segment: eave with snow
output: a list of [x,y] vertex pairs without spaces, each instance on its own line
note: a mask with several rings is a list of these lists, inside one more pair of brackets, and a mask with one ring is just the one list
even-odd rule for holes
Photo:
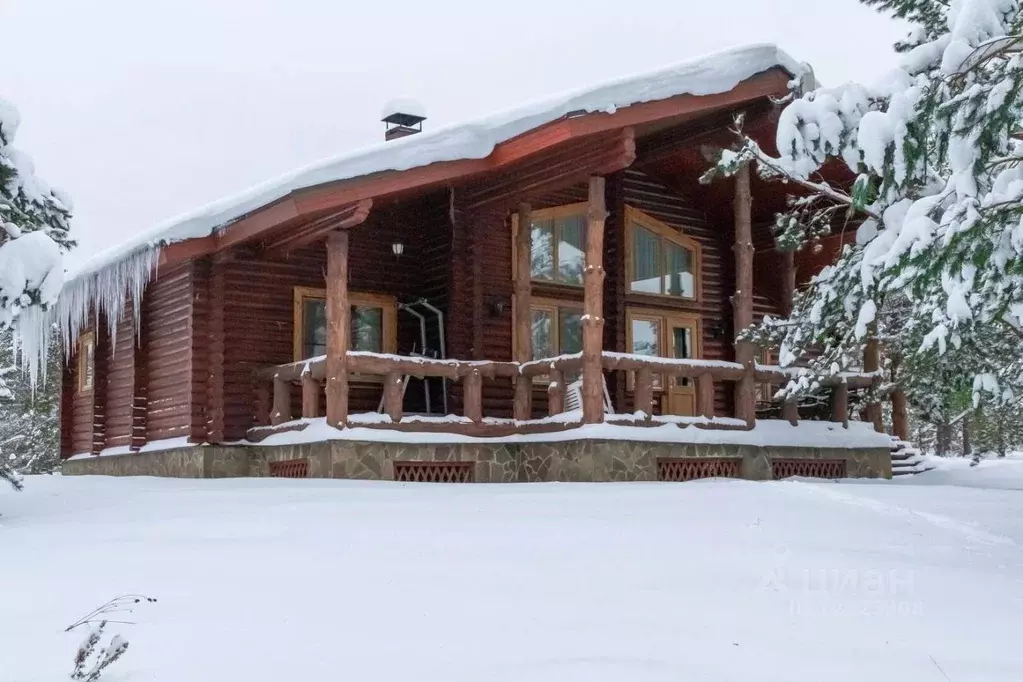
[[[176,220],[90,261],[68,282],[56,310],[72,358],[64,374],[62,451],[68,472],[170,473],[168,461],[234,462],[196,475],[282,472],[398,478],[401,463],[469,458],[476,480],[564,480],[610,476],[565,465],[529,475],[487,465],[481,449],[529,448],[541,443],[617,442],[669,448],[632,479],[685,470],[769,477],[754,455],[702,459],[699,466],[684,463],[690,444],[740,448],[762,441],[779,461],[832,462],[832,474],[883,475],[890,438],[868,426],[849,425],[849,394],[879,381],[877,372],[843,377],[827,388],[831,407],[812,415],[795,404],[773,405],[772,390],[791,376],[753,345],[731,342],[735,332],[764,315],[785,315],[798,281],[820,266],[820,255],[794,257],[774,251],[769,227],[785,195],[745,173],[710,187],[697,184],[712,151],[730,144],[733,117],[745,114],[745,129],[770,149],[777,115],[771,99],[784,95],[801,67],[774,46],[753,46],[526,106],[482,121],[406,136],[307,168]],[[377,443],[369,469],[328,467],[331,443]],[[423,476],[452,476],[440,463]]]

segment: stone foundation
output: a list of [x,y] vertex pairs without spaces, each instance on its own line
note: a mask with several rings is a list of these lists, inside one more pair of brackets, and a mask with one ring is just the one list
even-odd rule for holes
[[394,461],[449,461],[474,462],[474,481],[495,483],[563,481],[570,482],[656,481],[658,458],[741,458],[741,477],[753,480],[770,480],[772,458],[805,459],[843,459],[848,477],[891,477],[890,450],[882,448],[827,448],[758,446],[726,444],[698,444],[595,440],[512,443],[396,443],[335,440],[322,442],[274,446],[235,445],[229,446],[197,446],[151,452],[93,457],[65,461],[62,466],[63,475],[93,474],[119,476],[147,475],[151,476],[209,478],[268,475],[269,462],[298,459],[308,459],[308,477],[374,480],[394,480]]

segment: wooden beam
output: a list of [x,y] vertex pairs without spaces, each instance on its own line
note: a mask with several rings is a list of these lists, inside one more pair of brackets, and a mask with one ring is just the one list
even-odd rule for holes
[[349,204],[327,216],[317,219],[305,225],[293,228],[276,236],[265,240],[262,245],[262,251],[268,255],[287,252],[297,249],[320,240],[333,230],[350,229],[364,223],[369,216],[373,205],[373,199],[366,199]]
[[794,253],[791,251],[782,251],[778,253],[781,266],[781,289],[780,293],[781,301],[781,312],[783,317],[787,318],[791,316],[793,307],[793,301],[796,290],[796,270],[794,262]]
[[562,371],[556,369],[551,371],[549,375],[550,381],[548,388],[548,412],[550,416],[564,412],[564,400],[565,394],[564,375]]
[[[637,162],[641,165],[657,162],[705,142],[711,143],[718,142],[722,146],[727,146],[734,141],[734,133],[729,131],[733,126],[736,114],[741,113],[733,107],[728,107],[724,111],[696,117],[691,124],[674,128],[647,136],[637,147]],[[745,111],[743,130],[747,135],[752,135],[776,124],[779,109],[767,99],[762,99],[752,103]]]
[[603,231],[607,213],[605,202],[605,181],[603,177],[590,177],[588,196],[586,246],[584,280],[583,353],[583,378],[582,395],[584,423],[601,423],[604,418],[603,397],[604,393],[602,347],[603,343],[603,286],[605,275],[603,264]]
[[891,393],[893,435],[897,438],[904,441],[909,441],[910,435],[906,392],[901,388],[897,388]]
[[302,388],[302,417],[307,419],[320,417],[320,384],[319,380],[313,377],[311,372],[307,372],[301,376]]
[[281,379],[275,379],[273,382],[273,406],[271,414],[270,422],[272,426],[276,426],[288,421],[292,421],[291,406],[290,383]]
[[399,423],[403,416],[403,379],[400,373],[393,371],[387,374],[384,379],[384,408],[393,423]]
[[786,420],[793,426],[797,425],[799,420],[798,403],[796,399],[792,398],[786,398],[783,403],[782,408],[782,418]]
[[653,412],[653,377],[652,370],[648,367],[643,367],[635,372],[634,411],[642,412],[648,416],[652,416]]
[[[752,225],[751,220],[752,206],[750,168],[747,164],[735,176],[734,212],[735,228],[735,241],[734,246],[736,277],[735,292],[732,298],[734,330],[737,335],[753,323],[753,262]],[[736,418],[745,420],[750,427],[755,423],[755,348],[751,342],[735,341],[735,360],[745,367],[745,376],[736,383],[734,394]]]
[[[514,317],[515,360],[521,364],[532,360],[532,332],[530,303],[531,299],[531,205],[524,203],[519,206],[517,214],[518,226],[515,242],[515,252]],[[513,413],[515,420],[526,420],[531,417],[532,407],[532,378],[519,375],[515,380],[515,387]]]
[[466,188],[462,195],[463,205],[476,207],[489,204],[499,206],[511,205],[585,182],[590,176],[609,174],[627,167],[636,159],[635,133],[631,127],[583,139],[537,155],[500,171],[481,175]]
[[478,423],[482,421],[482,376],[479,371],[474,370],[464,378],[464,416],[468,418],[474,423]]
[[343,229],[331,233],[327,239],[326,313],[328,330],[326,349],[326,420],[328,425],[340,428],[345,426],[348,415],[348,386],[347,353],[350,346],[350,309],[348,293],[349,267],[348,257],[349,233]]
[[705,373],[697,376],[696,381],[697,402],[700,411],[700,415],[706,418],[712,418],[715,416],[714,399],[714,378],[712,373]]
[[839,383],[832,388],[831,397],[831,421],[842,423],[844,428],[848,428],[848,385],[844,383]]

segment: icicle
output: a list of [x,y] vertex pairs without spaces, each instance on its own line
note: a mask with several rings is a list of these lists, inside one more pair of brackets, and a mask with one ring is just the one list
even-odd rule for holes
[[47,359],[51,326],[48,312],[35,305],[23,309],[19,314],[12,335],[13,349],[16,362],[20,363],[21,370],[28,373],[33,393],[40,380],[46,381]]
[[81,329],[87,325],[90,315],[94,315],[97,323],[101,316],[106,318],[111,344],[115,343],[118,321],[129,296],[132,303],[132,312],[136,330],[140,329],[141,303],[142,295],[146,286],[154,274],[159,261],[160,247],[149,246],[99,270],[78,276],[66,283],[56,304],[51,308],[48,321],[58,325],[66,357],[70,357]]

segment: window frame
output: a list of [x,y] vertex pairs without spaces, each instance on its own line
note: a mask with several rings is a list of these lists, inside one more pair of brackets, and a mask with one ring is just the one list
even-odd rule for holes
[[[627,306],[625,327],[626,337],[626,353],[634,355],[633,344],[633,320],[650,321],[657,321],[659,325],[658,336],[658,349],[660,354],[655,357],[670,358],[668,354],[670,345],[668,336],[669,320],[684,320],[692,323],[693,332],[692,337],[692,359],[702,358],[703,349],[702,336],[702,319],[700,315],[692,313],[684,313],[677,310],[644,308],[636,306]],[[654,373],[655,380],[653,388],[655,393],[665,392],[667,388],[666,375]],[[627,390],[634,390],[635,372],[629,372],[627,379]]]
[[[395,354],[397,349],[397,299],[391,295],[362,292],[349,292],[349,307],[374,307],[382,309],[382,352],[386,354]],[[293,361],[298,362],[302,360],[303,340],[305,302],[310,299],[327,300],[326,289],[322,288],[295,286],[293,292]],[[376,377],[376,381],[382,381],[382,377]],[[371,376],[364,380],[373,380]]]
[[[531,220],[542,220],[551,219],[555,221],[559,218],[578,215],[584,218],[584,241],[583,248],[585,269],[585,229],[589,229],[586,217],[588,206],[588,202],[578,202],[549,208],[533,210],[529,213]],[[568,288],[574,290],[580,290],[584,288],[585,280],[578,283],[566,282],[558,279],[560,262],[559,255],[559,247],[560,241],[556,230],[552,230],[553,252],[552,257],[555,277],[551,279],[533,277],[530,270],[530,281],[544,285]],[[515,211],[512,215],[512,274],[513,282],[518,280],[516,251],[515,246],[519,237],[519,214]]]
[[[550,313],[552,317],[551,344],[559,349],[554,357],[560,356],[560,315],[561,309],[578,310],[581,314],[585,314],[582,300],[566,299],[560,299],[545,297],[531,297],[529,302],[530,318],[532,323],[532,311],[542,311]],[[521,341],[515,324],[513,326],[513,357],[517,357],[516,352]],[[533,383],[540,384],[549,384],[549,377],[545,375],[533,376]],[[513,320],[518,302],[514,296],[512,300],[513,310]],[[532,336],[531,338],[531,351],[532,347]]]
[[[561,356],[561,330],[560,317],[562,309],[577,310],[581,316],[585,314],[582,301],[551,299],[552,298],[531,297],[530,304],[530,321],[534,311],[550,312],[552,321],[551,334],[551,346],[557,349],[553,357]],[[516,339],[516,348],[520,340]]]
[[[700,242],[681,231],[631,206],[626,205],[624,213],[625,221],[625,291],[627,295],[655,297],[659,299],[674,301],[700,302],[702,298],[702,248]],[[632,286],[635,270],[634,257],[634,226],[638,226],[652,233],[660,239],[659,254],[660,268],[658,278],[660,283],[661,293],[633,291]],[[677,296],[664,292],[664,274],[667,268],[668,249],[664,245],[665,240],[690,251],[693,259],[693,297]]]
[[[95,335],[93,331],[80,333],[77,342],[77,394],[83,394],[92,393],[95,389]],[[91,382],[86,382],[87,376],[91,378]],[[92,353],[86,352],[87,347]]]

